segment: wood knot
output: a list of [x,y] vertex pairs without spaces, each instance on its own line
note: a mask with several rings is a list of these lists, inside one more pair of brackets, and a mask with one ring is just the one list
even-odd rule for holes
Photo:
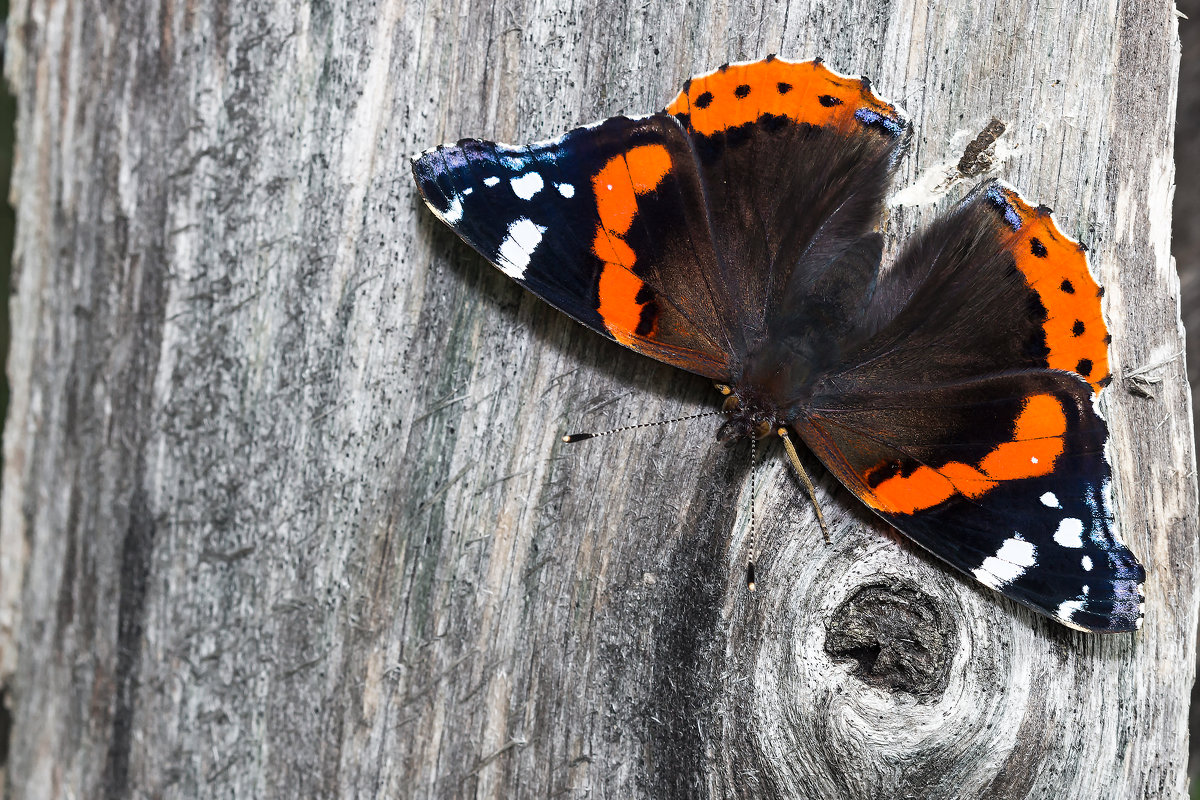
[[955,629],[934,598],[910,584],[896,582],[871,584],[859,587],[836,610],[827,628],[825,651],[834,657],[858,662],[854,673],[860,680],[872,686],[924,696],[940,694],[947,686],[956,643]]

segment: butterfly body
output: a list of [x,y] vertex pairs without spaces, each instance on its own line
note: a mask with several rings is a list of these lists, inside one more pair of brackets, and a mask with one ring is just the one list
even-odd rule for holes
[[[752,393],[746,386],[739,389],[732,389],[724,402],[722,410],[728,418],[717,431],[717,440],[728,445],[742,439],[763,439],[779,427],[780,421],[778,410],[771,405],[768,396],[758,393]],[[744,401],[743,395],[750,399]]]
[[719,439],[726,443],[790,429],[866,506],[951,565],[1037,611],[1084,631],[1131,631],[1141,623],[1143,567],[1114,534],[1106,428],[1093,403],[1108,379],[1108,333],[1083,248],[1060,231],[1047,208],[1028,205],[1006,184],[987,182],[906,245],[890,269],[882,267],[884,198],[910,134],[903,112],[873,94],[866,80],[838,75],[820,64],[770,58],[693,78],[665,111],[636,119],[618,117],[524,148],[471,139],[430,150],[413,163],[418,188],[434,213],[505,273],[583,324],[628,348],[714,380],[726,397]]

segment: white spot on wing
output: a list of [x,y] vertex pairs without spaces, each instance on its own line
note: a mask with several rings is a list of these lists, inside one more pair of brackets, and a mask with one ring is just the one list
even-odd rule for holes
[[461,220],[463,213],[463,204],[461,195],[451,198],[450,204],[447,210],[443,212],[435,208],[431,205],[430,207],[438,217],[446,223],[452,226]]
[[1001,588],[1001,582],[990,572],[981,567],[977,569],[973,570],[974,577],[981,583],[993,589],[997,589]]
[[1035,456],[1030,458],[1031,462],[1031,463],[1035,464],[1039,463],[1038,458]]
[[1084,604],[1082,600],[1068,600],[1060,603],[1055,612],[1055,616],[1060,620],[1070,622],[1074,614],[1081,610]]
[[1055,542],[1064,547],[1075,548],[1081,548],[1083,544],[1081,537],[1083,530],[1083,524],[1081,520],[1071,517],[1067,517],[1062,520],[1059,525],[1053,536]]
[[1081,562],[1082,566],[1085,571],[1091,571],[1093,567],[1093,563],[1091,558],[1086,555],[1081,558]]
[[497,185],[500,181],[499,177],[494,176],[490,176],[486,178],[483,181],[486,187],[493,187]]
[[569,199],[573,197],[575,193],[575,188],[572,184],[566,183],[560,183],[555,185],[555,187],[562,196]]
[[544,183],[543,179],[539,173],[532,171],[511,179],[510,184],[515,194],[520,198],[524,200],[529,200],[544,187]]
[[522,280],[531,257],[539,244],[546,228],[538,225],[527,218],[520,218],[509,225],[506,237],[501,244],[498,251],[498,265],[504,273],[517,280]]
[[1011,583],[1024,574],[1027,569],[1036,565],[1037,561],[1036,547],[1031,543],[1024,540],[1017,534],[1003,543],[996,555],[986,558],[980,568],[973,571],[974,576],[983,583],[993,588],[1001,588]]
[[1040,500],[1045,506],[1053,508],[1061,508],[1061,505],[1058,499],[1054,493],[1048,491],[1041,496]]

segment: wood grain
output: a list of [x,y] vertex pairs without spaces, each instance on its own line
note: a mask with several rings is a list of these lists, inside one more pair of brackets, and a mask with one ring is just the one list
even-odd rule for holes
[[[1169,249],[1178,40],[1171,3],[937,0],[590,5],[569,0],[351,3],[16,0],[8,26],[6,74],[21,103],[13,191],[18,217],[0,546],[0,683],[13,720],[3,787],[8,797],[470,797],[1183,798],[1197,619],[1197,493],[1177,284]],[[750,524],[748,453],[717,447],[708,420],[564,447],[561,433],[659,419],[716,407],[709,385],[609,344],[518,289],[419,206],[406,157],[437,142],[472,136],[528,142],[610,115],[660,109],[688,75],[773,52],[871,76],[878,93],[905,106],[917,130],[886,227],[890,250],[978,180],[946,183],[970,142],[995,118],[1006,128],[991,150],[991,171],[1053,208],[1064,231],[1087,242],[1104,286],[1117,380],[1106,396],[1123,536],[1149,567],[1147,625],[1136,637],[1073,634],[947,572],[866,513],[809,457],[834,540],[824,545],[811,508],[774,450],[757,477],[763,556],[758,594],[747,596],[742,575]]]

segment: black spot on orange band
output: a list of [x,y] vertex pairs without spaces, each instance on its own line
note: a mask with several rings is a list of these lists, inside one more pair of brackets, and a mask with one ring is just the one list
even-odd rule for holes
[[[668,114],[688,113],[690,132],[708,138],[747,123],[755,123],[764,114],[786,117],[796,123],[845,130],[860,124],[877,125],[894,136],[904,128],[904,119],[894,107],[869,92],[860,80],[839,75],[823,67],[817,61],[791,62],[777,59],[747,64],[727,65],[708,75],[694,76],[688,86],[667,108]],[[755,97],[755,103],[741,102],[751,96]]]
[[1097,393],[1103,386],[1102,380],[1108,375],[1108,337],[1100,306],[1092,292],[1098,287],[1088,268],[1082,247],[1059,230],[1046,208],[1027,205],[1013,190],[1000,186],[987,193],[987,200],[1004,212],[1004,218],[1013,231],[1010,244],[1017,268],[1040,301],[1041,308],[1030,308],[1030,319],[1038,322],[1042,332],[1043,355],[1030,347],[1040,343],[1032,342],[1025,344],[1032,360],[1052,368],[1076,373],[1089,382]]

